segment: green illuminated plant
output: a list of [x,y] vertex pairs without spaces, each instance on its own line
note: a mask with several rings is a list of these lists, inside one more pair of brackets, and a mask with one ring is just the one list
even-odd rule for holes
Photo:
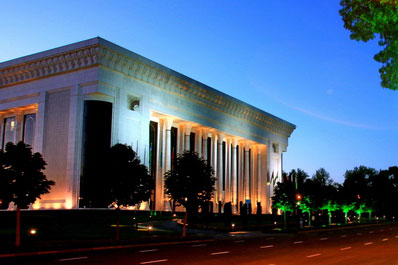
[[323,210],[327,210],[328,214],[329,223],[329,227],[331,224],[331,216],[332,212],[337,210],[339,209],[338,204],[334,203],[333,201],[329,200],[326,205],[325,203],[320,209]]
[[272,203],[273,201],[272,207],[280,210],[283,211],[284,219],[284,228],[286,231],[286,226],[287,222],[286,217],[287,212],[291,212],[295,210],[296,204],[295,191],[295,187],[293,183],[291,182],[286,182],[282,183],[278,182],[276,186],[274,191],[274,195],[272,198]]
[[348,212],[354,209],[355,207],[355,203],[344,203],[340,205],[340,209],[343,211],[345,218],[345,224],[347,224],[348,214]]
[[310,199],[308,196],[304,196],[302,200],[299,202],[298,203],[298,207],[303,213],[307,213],[308,214],[308,218],[309,222],[308,225],[311,226],[311,211],[314,210],[312,201]]

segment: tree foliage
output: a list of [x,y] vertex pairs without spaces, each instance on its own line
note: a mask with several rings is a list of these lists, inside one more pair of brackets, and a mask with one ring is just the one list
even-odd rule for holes
[[55,182],[47,179],[43,172],[45,169],[46,163],[43,159],[41,153],[32,153],[30,146],[22,142],[18,142],[15,146],[12,142],[6,143],[5,152],[1,151],[0,154],[0,182],[1,186],[0,191],[0,199],[6,203],[12,201],[16,204],[18,208],[26,208],[31,203],[33,203],[44,194],[48,193]]
[[295,187],[293,183],[289,181],[284,181],[286,182],[278,182],[274,190],[274,195],[272,198],[272,207],[278,209],[282,210],[284,212],[289,212],[294,211],[296,206]]
[[197,213],[199,207],[209,202],[213,195],[214,189],[215,179],[213,170],[204,159],[200,158],[197,153],[188,151],[177,156],[175,168],[165,173],[165,193],[167,194],[175,201],[186,208],[191,217]]
[[115,203],[117,207],[124,206],[132,206],[143,201],[149,200],[154,184],[152,178],[149,174],[146,166],[142,164],[140,160],[130,146],[120,144],[116,144],[110,148],[107,159],[108,163],[106,166],[105,172],[107,174],[110,181],[106,184],[107,190],[106,192],[108,204]]
[[377,38],[379,46],[383,49],[373,57],[376,61],[382,63],[382,66],[379,70],[381,77],[381,86],[394,90],[398,90],[398,0],[342,0],[340,3],[341,7],[340,14],[344,22],[344,27],[351,32],[350,38],[354,40],[367,42],[368,41]]

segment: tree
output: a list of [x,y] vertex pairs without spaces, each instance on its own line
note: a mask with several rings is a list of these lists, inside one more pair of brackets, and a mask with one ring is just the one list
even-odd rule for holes
[[339,208],[343,211],[345,219],[345,224],[347,224],[348,214],[351,210],[355,209],[355,203],[351,203],[345,202],[347,203],[343,203],[339,205]]
[[339,12],[344,22],[344,27],[351,32],[350,38],[354,40],[366,42],[377,37],[379,41],[378,43],[383,49],[373,57],[376,61],[382,63],[382,66],[379,70],[381,77],[381,85],[392,90],[398,90],[398,0],[343,0],[339,3],[342,7]]
[[376,175],[370,178],[371,186],[371,192],[372,198],[374,203],[375,213],[379,215],[386,215],[390,219],[398,214],[398,207],[396,203],[396,199],[398,196],[398,167],[391,167],[387,170],[382,170]]
[[184,206],[191,221],[196,217],[199,207],[208,204],[213,195],[214,189],[215,179],[213,170],[210,165],[195,152],[186,151],[183,154],[179,154],[176,159],[176,163],[173,170],[167,171],[164,176],[165,178],[165,193],[169,195],[177,204]]
[[106,194],[105,194],[108,204],[113,204],[116,208],[117,214],[116,237],[117,241],[119,238],[119,229],[120,207],[125,206],[133,206],[149,199],[154,186],[152,178],[148,172],[147,167],[143,165],[131,147],[123,144],[116,144],[110,148],[107,157],[108,164],[106,166],[104,173],[108,175],[111,181],[106,185],[107,189]]
[[295,190],[295,186],[292,182],[288,181],[286,182],[280,183],[282,182],[277,183],[277,184],[274,190],[274,195],[272,198],[272,207],[280,210],[283,211],[284,217],[284,229],[285,231],[287,227],[287,223],[286,216],[287,212],[291,212],[295,210],[296,204]]
[[298,207],[303,213],[307,213],[308,215],[308,225],[311,226],[311,211],[313,211],[315,209],[312,202],[309,197],[310,196],[303,196],[303,199],[299,202],[298,203]]
[[7,169],[7,165],[5,153],[1,149],[0,151],[0,208],[5,209],[6,209],[9,204],[12,200],[12,193],[9,187],[12,183],[12,179]]
[[48,193],[52,186],[56,182],[47,179],[43,172],[45,169],[46,163],[39,152],[32,153],[30,146],[20,141],[16,145],[10,142],[6,144],[5,152],[1,154],[1,162],[0,177],[2,184],[5,183],[6,187],[1,193],[3,197],[1,199],[6,201],[11,200],[17,205],[16,234],[16,241],[15,246],[20,247],[20,212],[21,208],[27,208],[29,204],[34,203],[42,195]]
[[328,214],[328,223],[330,227],[331,223],[332,212],[338,210],[339,208],[338,204],[337,204],[334,202],[330,200],[319,209],[323,210],[327,210]]
[[301,190],[304,183],[309,177],[309,175],[303,170],[299,168],[296,169],[298,170],[293,169],[290,171],[289,176],[290,181],[292,181],[296,184],[295,185],[296,190]]

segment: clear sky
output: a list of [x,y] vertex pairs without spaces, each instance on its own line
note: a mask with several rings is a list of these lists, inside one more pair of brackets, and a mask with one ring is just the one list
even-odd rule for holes
[[290,139],[288,150],[284,155],[284,170],[289,171],[293,168],[301,168],[311,175],[320,167],[324,167],[335,181],[342,182],[345,170],[361,165],[382,169],[398,164],[398,92],[381,88],[378,70],[380,65],[373,60],[373,56],[379,49],[376,42],[360,43],[350,40],[339,15],[339,0],[229,1],[202,0],[198,1],[96,1],[92,0],[44,1],[28,1],[6,0],[1,2],[0,15],[0,61],[4,61],[94,37],[99,36],[277,116],[297,125]]

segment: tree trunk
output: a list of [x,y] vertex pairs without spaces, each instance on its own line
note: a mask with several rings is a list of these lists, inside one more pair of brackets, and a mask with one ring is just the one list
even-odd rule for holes
[[308,214],[309,225],[311,228],[311,211],[309,211]]
[[328,212],[329,222],[329,226],[331,226],[331,212]]
[[20,221],[21,217],[20,216],[20,208],[17,204],[16,219],[16,236],[15,245],[16,247],[20,247],[21,243],[21,225]]
[[186,235],[186,229],[188,218],[188,211],[186,210],[184,218],[184,221],[182,233],[182,237],[184,237],[185,239]]
[[345,214],[345,224],[347,224],[348,214],[348,212],[343,213]]
[[285,232],[287,228],[287,220],[286,215],[286,211],[283,211],[284,215],[284,228]]
[[369,212],[369,224],[371,222],[372,216],[372,212]]
[[116,241],[119,241],[120,239],[120,211],[121,211],[119,207],[119,205],[116,209]]
[[359,214],[359,223],[361,223],[361,211]]

